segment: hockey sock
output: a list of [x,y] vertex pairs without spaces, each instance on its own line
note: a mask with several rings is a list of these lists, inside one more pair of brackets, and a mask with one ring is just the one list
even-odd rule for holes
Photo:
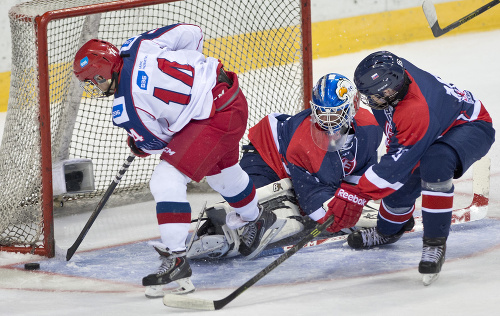
[[386,205],[382,199],[382,203],[380,203],[379,212],[377,220],[377,229],[381,234],[388,235],[393,235],[397,234],[401,230],[404,225],[412,216],[415,208],[414,205],[410,207],[398,208],[393,208]]
[[448,192],[438,192],[422,190],[422,215],[424,230],[424,236],[428,238],[446,237],[448,236],[451,223],[451,219],[453,204],[453,188]]

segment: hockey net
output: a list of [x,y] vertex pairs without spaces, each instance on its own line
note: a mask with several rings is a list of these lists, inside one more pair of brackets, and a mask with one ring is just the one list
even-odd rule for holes
[[[72,64],[75,53],[83,43],[92,38],[99,38],[120,46],[127,38],[161,26],[182,22],[200,25],[204,32],[205,40],[204,54],[221,60],[227,70],[238,73],[241,86],[248,100],[250,113],[248,127],[269,113],[278,112],[293,114],[309,101],[311,88],[310,5],[309,0],[185,0],[124,0],[111,2],[94,0],[36,0],[16,5],[9,12],[13,50],[10,94],[6,121],[0,153],[0,250],[34,253],[54,257],[54,233],[53,222],[54,204],[59,205],[61,197],[54,199],[52,184],[52,166],[57,162],[72,158],[92,159],[95,182],[95,191],[64,197],[64,201],[76,201],[80,207],[88,206],[102,195],[129,153],[125,131],[113,126],[111,120],[112,99],[91,99],[84,96],[72,73]],[[149,179],[158,157],[136,159],[114,193],[123,196],[132,196],[147,189]]]

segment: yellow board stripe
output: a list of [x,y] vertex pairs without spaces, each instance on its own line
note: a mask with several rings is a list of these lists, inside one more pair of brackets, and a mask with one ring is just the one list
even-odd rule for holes
[[[312,25],[313,58],[315,59],[356,52],[363,50],[376,48],[384,46],[433,39],[432,33],[421,7],[412,8],[360,16],[314,23]],[[472,12],[491,0],[467,0],[436,4],[436,11],[440,25],[443,28]],[[486,31],[500,28],[500,6],[487,11],[443,36],[452,36],[460,33]]]
[[[222,38],[205,40],[203,53],[208,56],[220,59],[227,69],[241,73],[254,69],[285,65],[290,63],[299,62],[299,56],[290,54],[290,52],[296,51],[300,51],[301,47],[299,42],[292,40],[295,38],[300,38],[300,27],[288,27],[258,32],[244,34]],[[228,56],[226,52],[238,52],[238,56]],[[288,38],[290,41],[283,43],[282,38]]]
[[[432,39],[434,38],[420,6],[412,8],[366,15],[313,23],[312,27],[313,59],[323,58],[391,45]],[[296,28],[287,28],[256,33],[244,34],[223,39],[207,40],[205,44],[205,54],[221,59],[228,69],[237,69],[242,72],[257,68],[281,65],[298,61],[298,58],[282,58],[288,54],[280,54],[293,48],[297,49],[297,43],[288,43],[283,47],[278,47],[277,40],[264,40],[268,35],[270,39],[289,36],[288,32],[297,32]],[[454,22],[489,2],[491,0],[465,0],[436,4],[437,17],[442,28]],[[463,33],[486,31],[500,28],[500,7],[494,7],[443,36],[451,36]],[[0,73],[0,113],[7,110],[10,80],[10,72]],[[238,59],[227,60],[222,49],[232,51],[232,47],[249,52]],[[248,63],[249,55],[257,61],[252,64]],[[269,52],[269,47],[273,47],[273,52]],[[238,65],[234,67],[229,65]]]
[[4,73],[0,73],[0,112],[4,112],[7,111],[7,107],[9,94],[10,82],[10,72],[2,72]]

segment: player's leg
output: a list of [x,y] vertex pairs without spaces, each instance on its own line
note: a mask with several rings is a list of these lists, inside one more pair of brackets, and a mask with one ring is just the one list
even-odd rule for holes
[[[214,101],[216,110],[215,115],[211,118],[210,127],[206,133],[212,135],[217,135],[218,141],[213,143],[212,157],[220,157],[217,165],[207,173],[207,182],[224,197],[227,202],[236,210],[228,214],[226,219],[228,227],[242,230],[239,250],[241,254],[251,258],[258,254],[273,235],[277,221],[275,213],[265,212],[258,206],[254,183],[238,164],[239,154],[239,141],[243,137],[246,127],[248,115],[248,107],[244,94],[239,90],[238,77],[233,73],[228,72],[227,75],[232,79],[233,83],[230,90]],[[219,95],[216,85],[213,95]],[[219,130],[224,132],[218,134]]]
[[243,255],[252,258],[259,254],[279,231],[283,226],[283,221],[278,219],[274,213],[266,210],[262,207],[258,206],[258,198],[256,194],[256,189],[248,175],[244,172],[238,163],[230,167],[222,169],[220,173],[213,175],[207,177],[207,181],[212,188],[220,193],[228,203],[234,210],[227,214],[226,219],[227,226],[231,229],[238,229],[240,238],[239,252]]
[[263,159],[259,153],[251,143],[246,145],[242,146],[242,150],[243,154],[239,164],[242,168],[249,176],[252,180],[257,189],[269,184],[280,180],[280,177],[276,173]]
[[[238,235],[243,231],[228,229],[226,222],[226,215],[233,211],[232,207],[226,202],[220,202],[208,207],[205,212],[205,220],[196,233],[195,239],[187,255],[189,259],[206,258],[223,258],[233,257],[239,255],[240,236]],[[257,189],[257,195],[259,198],[259,203],[266,212],[273,212],[280,221],[283,221],[284,225],[270,241],[272,243],[297,235],[304,229],[303,219],[289,178],[278,181]]]
[[420,195],[420,176],[418,168],[414,172],[400,189],[383,199],[380,204],[376,227],[366,228],[355,231],[348,236],[348,245],[353,248],[362,248],[394,243],[400,239],[404,232],[409,231],[413,228],[414,224],[413,215],[415,201]]
[[460,167],[460,160],[456,151],[448,145],[441,142],[437,142],[430,146],[426,153],[421,159],[422,193],[422,216],[424,228],[422,257],[419,266],[419,272],[423,274],[435,274],[439,273],[445,260],[446,245],[446,241],[448,237],[451,223],[451,216],[453,207],[454,187],[452,182],[455,172]]
[[162,160],[156,167],[152,175],[150,182],[150,186],[151,192],[156,202],[156,210],[161,239],[161,243],[153,243],[154,249],[159,253],[161,264],[157,271],[143,278],[142,282],[144,286],[147,286],[146,293],[146,297],[163,297],[162,285],[170,283],[174,281],[179,284],[179,288],[174,291],[179,294],[183,294],[191,292],[195,289],[190,280],[192,273],[189,263],[186,258],[186,241],[191,221],[191,210],[190,205],[187,199],[187,184],[191,179],[183,174],[167,162]]
[[424,285],[426,282],[425,277],[429,275],[435,275],[440,272],[441,267],[445,260],[446,242],[449,234],[453,204],[454,189],[452,179],[460,178],[474,162],[486,155],[494,140],[495,132],[491,123],[480,121],[475,121],[454,127],[429,148],[425,155],[421,160],[422,192],[422,213],[424,229],[422,259],[419,266],[419,271],[424,274]]

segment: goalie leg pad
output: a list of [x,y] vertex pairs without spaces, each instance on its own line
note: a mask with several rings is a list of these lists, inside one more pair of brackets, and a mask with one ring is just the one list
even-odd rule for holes
[[226,214],[232,211],[232,209],[227,202],[222,202],[209,207],[205,212],[207,218],[205,222],[199,227],[198,231],[192,233],[197,235],[197,237],[193,242],[191,248],[187,251],[187,256],[189,259],[212,258],[233,257],[239,254],[238,250],[240,242],[240,238],[236,230],[229,229],[225,223]]
[[276,235],[272,238],[271,242],[276,242],[300,233],[304,229],[304,225],[301,220],[303,216],[301,214],[297,199],[296,199],[292,184],[290,179],[282,179],[268,185],[257,189],[257,194],[259,197],[259,204],[267,211],[271,211],[276,214],[278,219],[282,219],[286,222],[280,225],[282,227]]
[[355,226],[359,228],[377,227],[377,217],[380,204],[373,201],[369,201],[365,206],[362,213]]
[[[239,255],[240,236],[237,230],[229,229],[226,223],[226,215],[230,213],[234,209],[226,202],[221,202],[211,206],[206,209],[205,213],[208,218],[207,222],[200,226],[199,230],[196,232],[197,236],[187,254],[188,259],[232,257]],[[273,243],[297,234],[304,230],[303,218],[294,193],[290,179],[283,179],[256,190],[259,197],[259,202],[266,211],[275,213],[277,217],[277,221],[270,231],[265,234],[262,245],[266,246],[270,243]]]
[[230,246],[225,236],[223,235],[204,235],[198,238],[200,239],[194,241],[187,255],[189,259],[208,258],[219,258],[225,255],[229,250]]

